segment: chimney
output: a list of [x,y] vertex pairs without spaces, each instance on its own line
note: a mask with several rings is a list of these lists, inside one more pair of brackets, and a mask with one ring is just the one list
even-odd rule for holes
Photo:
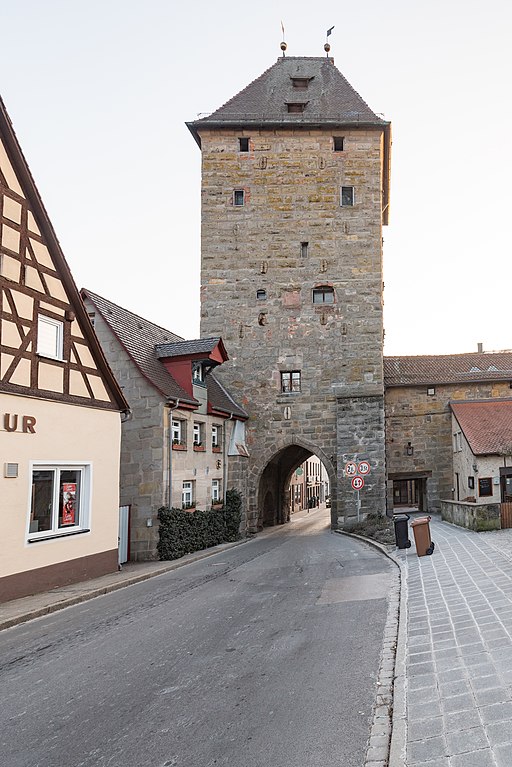
[[479,342],[477,345],[477,349],[478,353],[483,353],[483,343]]

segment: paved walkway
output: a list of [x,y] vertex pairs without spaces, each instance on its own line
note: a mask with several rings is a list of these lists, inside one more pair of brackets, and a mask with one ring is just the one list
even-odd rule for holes
[[400,757],[392,751],[391,767],[402,767],[404,754],[406,767],[512,767],[512,530],[478,534],[441,522],[438,517],[431,520],[431,533],[436,546],[433,556],[417,558],[411,529],[412,548],[395,552],[403,565],[406,599],[402,603],[401,628],[403,660],[405,664],[404,705],[401,712],[396,710],[397,727],[403,727],[403,746]]

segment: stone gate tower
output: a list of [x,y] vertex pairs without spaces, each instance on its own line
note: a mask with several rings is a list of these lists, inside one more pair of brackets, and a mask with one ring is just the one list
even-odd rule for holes
[[[222,336],[230,357],[219,376],[250,414],[247,430],[248,460],[244,491],[249,531],[288,520],[289,481],[293,472],[311,453],[319,456],[330,475],[332,526],[349,526],[360,515],[385,509],[385,481],[382,288],[382,225],[387,223],[389,194],[390,124],[373,113],[328,57],[283,57],[230,101],[209,116],[188,124],[202,152],[202,221],[201,336]],[[355,492],[343,468],[348,461],[370,463],[363,490]]]

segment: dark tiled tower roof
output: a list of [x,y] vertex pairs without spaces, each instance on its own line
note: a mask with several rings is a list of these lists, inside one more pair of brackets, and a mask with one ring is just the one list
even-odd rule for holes
[[[372,126],[384,128],[390,124],[374,113],[335,66],[333,58],[321,57],[285,57],[278,59],[276,63],[244,89],[210,115],[187,124],[199,144],[200,140],[197,130],[203,127],[226,127],[255,126],[260,127],[301,125],[308,128],[314,125],[353,126]],[[305,103],[304,111],[299,113],[288,113],[288,104]],[[307,80],[307,88],[294,88],[294,79]]]

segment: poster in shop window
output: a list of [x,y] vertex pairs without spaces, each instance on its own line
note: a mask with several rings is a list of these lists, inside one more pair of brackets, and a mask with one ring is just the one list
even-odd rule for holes
[[64,483],[62,487],[63,497],[62,520],[62,525],[75,524],[75,515],[76,493],[76,483]]

